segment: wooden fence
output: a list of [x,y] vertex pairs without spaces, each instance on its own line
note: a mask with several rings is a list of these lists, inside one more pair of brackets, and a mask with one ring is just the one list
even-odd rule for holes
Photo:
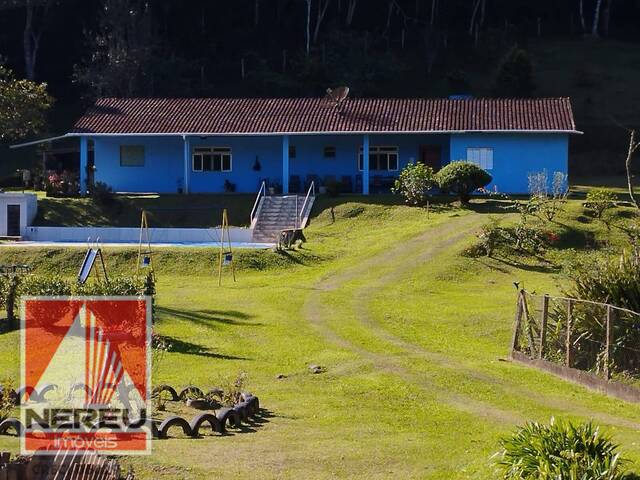
[[640,313],[608,304],[557,296],[538,295],[521,289],[517,297],[515,322],[511,347],[512,359],[549,371],[555,374],[625,400],[640,402]]
[[9,453],[0,453],[0,480],[133,480],[133,474],[129,473],[126,477],[122,475],[117,460],[91,453],[83,453],[76,451],[60,451],[56,455],[38,456],[27,458],[18,458],[11,461]]

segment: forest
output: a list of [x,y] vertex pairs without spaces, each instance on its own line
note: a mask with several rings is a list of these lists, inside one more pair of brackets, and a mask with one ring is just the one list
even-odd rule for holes
[[[639,34],[640,0],[568,0],[564,1],[492,0],[234,0],[0,0],[0,63],[17,77],[46,83],[49,94],[55,99],[46,130],[51,134],[64,131],[91,100],[101,96],[231,96],[254,97],[279,96],[320,96],[330,86],[348,85],[354,97],[438,97],[456,94],[479,96],[571,96],[579,128],[598,133],[577,141],[577,152],[607,149],[604,140],[623,132],[620,126],[637,125],[636,109],[640,96],[636,91],[640,62]],[[504,70],[505,58],[515,53],[524,67]]]

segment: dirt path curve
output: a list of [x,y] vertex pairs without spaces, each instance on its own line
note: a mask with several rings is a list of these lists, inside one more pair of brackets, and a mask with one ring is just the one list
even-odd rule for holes
[[[343,285],[364,276],[368,278],[373,268],[385,268],[384,278],[395,278],[407,273],[420,264],[433,258],[443,250],[463,240],[473,233],[484,220],[478,215],[468,214],[451,219],[440,225],[430,228],[422,234],[387,250],[382,254],[371,257],[353,266],[326,276],[318,282],[305,303],[303,311],[306,318],[329,342],[357,354],[373,364],[376,369],[399,377],[407,382],[418,386],[455,408],[482,417],[487,417],[503,422],[515,423],[524,420],[519,413],[500,409],[468,396],[449,391],[434,383],[425,375],[419,375],[402,365],[401,358],[394,354],[373,352],[354,342],[341,336],[329,327],[327,317],[331,315],[332,309],[325,301],[324,294],[338,289]],[[391,341],[397,346],[408,346],[396,341]],[[436,359],[435,353],[431,359]]]
[[[440,353],[427,350],[396,335],[381,326],[371,318],[368,306],[371,298],[386,285],[393,284],[408,274],[419,265],[435,259],[446,250],[468,238],[484,221],[481,215],[467,214],[449,219],[445,223],[429,228],[423,233],[378,255],[368,258],[357,264],[323,277],[317,284],[305,303],[303,310],[305,317],[329,342],[357,354],[374,365],[376,369],[395,375],[436,395],[443,401],[462,411],[504,422],[519,423],[525,419],[519,412],[505,410],[465,395],[450,391],[430,381],[427,375],[420,375],[403,365],[402,361],[413,355],[443,369],[465,375],[471,379],[494,385],[506,394],[530,399],[531,391],[513,385],[489,374],[484,373]],[[333,310],[327,300],[327,293],[338,289],[346,283],[367,277],[367,282],[357,290],[352,300],[352,308],[359,325],[378,340],[386,343],[403,353],[384,353],[374,352],[340,335],[330,328],[328,320]],[[537,397],[537,401],[546,406],[563,410],[571,409],[576,413],[614,425],[636,429],[640,428],[637,422],[580,408],[576,405],[559,399]],[[384,274],[375,276],[371,275],[372,269],[382,269]]]

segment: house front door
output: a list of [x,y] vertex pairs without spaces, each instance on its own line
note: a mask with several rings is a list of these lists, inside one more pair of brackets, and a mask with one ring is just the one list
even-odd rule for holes
[[420,154],[419,158],[422,163],[433,168],[434,171],[438,171],[441,166],[441,147],[437,145],[421,145],[420,148]]
[[7,220],[6,231],[7,236],[11,236],[16,237],[20,236],[20,205],[7,205]]

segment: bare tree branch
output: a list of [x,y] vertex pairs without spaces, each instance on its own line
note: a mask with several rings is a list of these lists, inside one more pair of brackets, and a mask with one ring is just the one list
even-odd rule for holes
[[326,15],[327,10],[331,0],[318,0],[318,11],[315,26],[313,38],[313,42],[316,43],[319,35],[321,25]]
[[349,0],[347,10],[346,21],[346,25],[349,26],[352,24],[358,0]]
[[636,131],[631,129],[630,136],[629,145],[625,162],[628,190],[630,199],[633,204],[636,208],[640,210],[640,205],[637,199],[636,199],[633,186],[631,169],[633,156],[635,152],[640,146],[640,141],[636,141]]
[[591,34],[594,36],[598,36],[599,23],[601,7],[602,5],[602,0],[596,0],[594,15]]

